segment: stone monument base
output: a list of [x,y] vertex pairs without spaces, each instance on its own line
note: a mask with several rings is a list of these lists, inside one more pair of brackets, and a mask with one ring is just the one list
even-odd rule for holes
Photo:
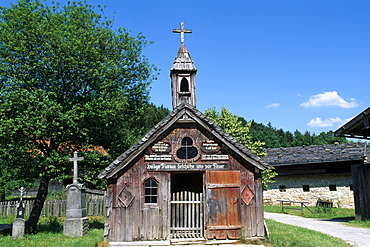
[[65,219],[64,224],[64,235],[71,237],[80,237],[87,234],[89,229],[89,225],[87,216],[82,218],[69,218]]
[[12,230],[12,235],[13,239],[19,239],[24,237],[25,233],[25,228],[26,220],[22,218],[18,218],[14,220]]

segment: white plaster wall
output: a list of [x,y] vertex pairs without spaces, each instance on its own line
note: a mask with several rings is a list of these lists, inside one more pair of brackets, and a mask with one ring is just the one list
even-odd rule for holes
[[[318,198],[320,197],[329,198],[333,201],[333,206],[343,208],[354,208],[354,204],[353,191],[350,190],[350,184],[352,184],[352,179],[351,174],[337,174],[323,175],[319,175],[281,176],[277,176],[274,183],[269,184],[269,189],[264,192],[264,202],[270,203],[274,205],[280,205],[279,199],[295,201],[305,201],[309,202],[308,206],[315,206]],[[286,192],[279,192],[279,185],[286,185]],[[309,185],[309,192],[303,192],[303,185]],[[336,191],[329,191],[329,185],[336,185]]]

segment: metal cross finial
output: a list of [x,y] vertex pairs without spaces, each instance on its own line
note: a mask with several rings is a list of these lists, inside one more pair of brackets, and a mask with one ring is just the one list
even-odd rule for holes
[[184,33],[192,33],[192,30],[189,29],[189,30],[184,29],[184,22],[181,22],[180,25],[180,29],[173,29],[173,33],[179,33],[181,34],[180,38],[181,44],[184,44]]
[[81,161],[85,159],[82,157],[78,157],[78,152],[76,151],[74,152],[74,156],[73,158],[69,158],[69,161],[73,161],[74,165],[74,171],[73,184],[78,184],[78,163],[76,162]]
[[17,218],[24,218],[24,212],[25,206],[23,200],[23,196],[26,189],[26,188],[23,187],[23,182],[21,182],[21,187],[19,188],[18,189],[20,193],[20,200],[18,204],[17,205]]

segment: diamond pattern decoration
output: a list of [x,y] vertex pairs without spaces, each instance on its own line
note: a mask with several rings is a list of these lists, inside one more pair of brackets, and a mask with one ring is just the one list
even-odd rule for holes
[[244,203],[248,205],[255,195],[253,191],[253,189],[252,191],[248,185],[246,185],[243,189],[241,193],[241,198]]
[[125,186],[120,193],[119,193],[117,198],[118,203],[118,207],[126,208],[129,207],[134,198],[130,191],[129,192]]

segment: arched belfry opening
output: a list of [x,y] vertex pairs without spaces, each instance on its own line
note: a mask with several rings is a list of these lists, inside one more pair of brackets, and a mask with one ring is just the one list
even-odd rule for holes
[[189,83],[187,79],[186,78],[182,78],[180,84],[180,92],[183,93],[189,92]]
[[184,24],[182,21],[180,29],[174,29],[173,32],[181,34],[180,45],[177,55],[171,69],[170,75],[172,84],[172,98],[173,108],[175,108],[184,102],[196,107],[196,86],[195,82],[196,74],[197,70],[191,57],[184,44],[184,34],[193,32],[189,30],[184,29]]

